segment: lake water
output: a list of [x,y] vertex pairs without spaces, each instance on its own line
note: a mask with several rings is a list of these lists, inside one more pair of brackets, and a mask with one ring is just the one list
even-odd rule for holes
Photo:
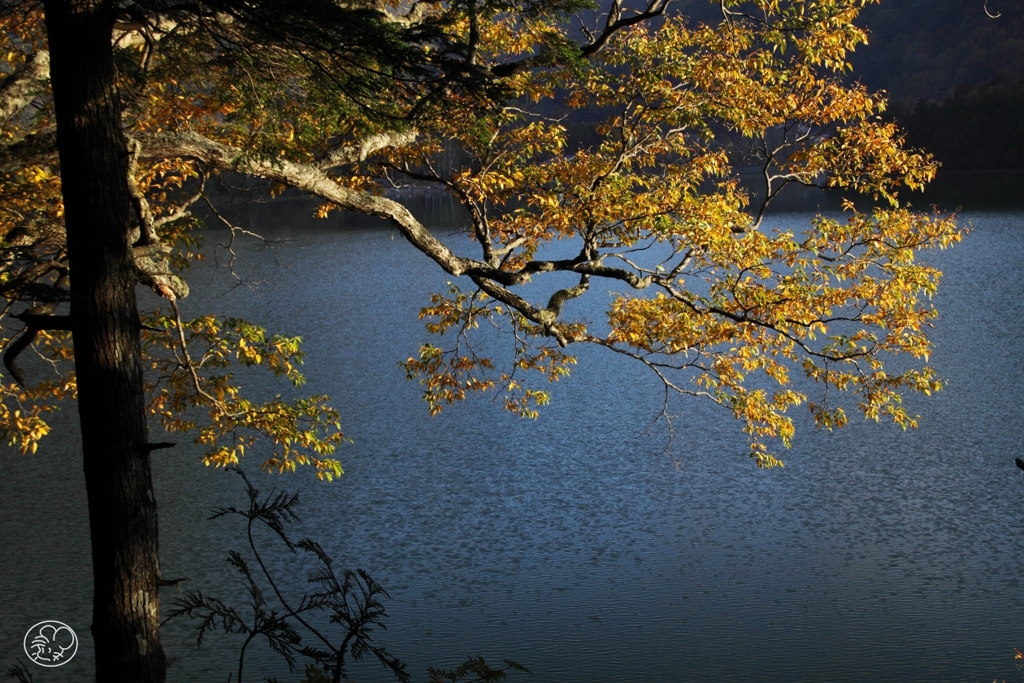
[[[245,207],[241,219],[287,241],[268,249],[243,247],[237,271],[251,287],[237,287],[227,270],[198,265],[184,312],[234,314],[305,339],[307,391],[332,394],[352,443],[339,452],[347,472],[338,483],[317,483],[305,472],[283,477],[258,474],[258,455],[244,464],[260,487],[298,490],[302,497],[300,534],[315,537],[343,566],[364,567],[390,591],[388,629],[377,638],[407,662],[415,680],[426,680],[426,666],[453,667],[470,655],[515,660],[533,669],[535,681],[567,683],[702,681],[984,682],[1022,679],[1013,662],[1013,646],[1024,646],[1024,476],[1012,461],[1023,454],[1024,215],[1005,205],[968,204],[948,190],[946,200],[967,206],[961,217],[973,230],[961,247],[925,257],[944,270],[933,360],[948,388],[938,396],[910,400],[922,427],[913,433],[862,421],[834,434],[802,429],[783,469],[759,472],[748,459],[740,425],[711,405],[686,400],[672,404],[678,432],[672,458],[663,452],[665,434],[644,429],[660,408],[658,384],[642,369],[604,353],[584,349],[572,377],[553,387],[552,402],[535,422],[518,420],[487,399],[454,406],[433,419],[398,365],[428,339],[415,313],[448,279],[385,225],[343,214],[318,222],[308,218],[310,204],[295,201]],[[91,679],[90,578],[86,510],[72,409],[57,418],[59,432],[33,458],[4,453],[4,494],[0,499],[0,664],[22,658],[21,637],[37,621],[56,618],[75,627],[83,646],[73,662],[56,670],[33,669],[36,682]],[[223,560],[229,548],[243,549],[244,531],[234,520],[205,521],[210,507],[245,503],[236,475],[200,466],[196,449],[181,447],[155,455],[164,575],[189,578],[186,587],[243,604],[238,579]],[[170,623],[164,634],[172,681],[225,681],[234,667],[236,639],[214,634],[196,651],[189,622]],[[302,591],[305,566],[264,539],[275,570],[293,590]],[[426,221],[451,225],[457,214],[445,198],[417,197],[410,204]],[[246,670],[299,681],[260,649]],[[806,224],[806,207],[789,205],[770,220]],[[358,681],[390,680],[384,670],[374,666],[353,669]],[[573,312],[599,319],[601,296]],[[285,391],[268,383],[255,391]],[[211,231],[208,247],[224,236]]]

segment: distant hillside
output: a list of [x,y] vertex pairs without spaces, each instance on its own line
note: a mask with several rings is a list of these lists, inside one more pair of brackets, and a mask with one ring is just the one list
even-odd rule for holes
[[[882,0],[865,8],[858,23],[870,30],[870,42],[851,56],[857,78],[873,89],[885,89],[893,100],[912,105],[920,98],[941,102],[961,84],[980,85],[998,76],[1008,76],[1015,80],[1024,79],[1024,0],[988,0],[989,12],[1002,14],[997,20],[986,17],[985,0]],[[717,22],[722,18],[716,4],[705,0],[685,0],[678,6],[680,12],[696,21]]]
[[929,150],[948,169],[996,169],[1019,168],[1024,166],[1024,82],[1004,77],[997,78],[979,87],[961,86],[941,104],[921,99],[912,109],[898,104],[890,111],[896,121],[907,131],[907,141],[910,146]]
[[[855,78],[871,89],[888,91],[891,106],[890,115],[907,130],[910,145],[927,149],[948,168],[975,169],[1024,168],[1024,0],[988,0],[988,12],[1001,15],[994,19],[986,14],[985,0],[882,0],[865,8],[858,22],[870,31],[869,43],[850,56]],[[716,3],[705,0],[683,0],[680,11],[696,21],[716,23],[722,19]]]
[[862,13],[860,23],[871,30],[870,43],[858,51],[851,60],[860,79],[872,89],[886,89],[894,101],[912,103],[922,98],[941,102],[960,85],[980,85],[1000,76],[1018,81],[1024,79],[1024,0],[988,0],[989,12],[1002,14],[997,20],[986,16],[984,0],[882,0],[881,4],[868,6]]
[[907,132],[908,144],[931,151],[946,169],[1003,169],[1024,167],[1024,0],[988,0],[988,12],[1001,15],[994,19],[986,15],[984,0],[882,0],[881,4],[865,9],[861,22],[871,30],[870,43],[852,58],[858,78],[872,89],[884,89],[889,92],[893,116]]

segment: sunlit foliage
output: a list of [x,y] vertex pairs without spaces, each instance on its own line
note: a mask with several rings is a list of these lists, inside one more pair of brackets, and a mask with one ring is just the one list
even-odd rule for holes
[[[441,141],[427,140],[417,148],[396,150],[390,164],[412,176],[449,187],[470,209],[483,260],[495,270],[474,277],[476,292],[453,291],[422,310],[433,333],[456,329],[456,343],[447,353],[430,344],[404,365],[412,377],[421,377],[431,408],[495,387],[512,396],[523,388],[489,358],[469,352],[468,331],[518,308],[539,333],[562,347],[589,342],[629,355],[650,367],[671,391],[702,396],[723,405],[744,423],[758,465],[778,465],[765,440],[778,439],[788,447],[795,428],[788,409],[807,403],[819,427],[842,427],[849,419],[838,392],[852,394],[855,407],[871,420],[889,419],[906,428],[917,424],[901,403],[905,391],[934,392],[941,384],[928,366],[887,373],[886,364],[901,353],[926,362],[930,347],[926,333],[936,313],[929,303],[941,273],[915,260],[920,249],[949,247],[962,236],[950,218],[912,214],[900,201],[932,178],[936,166],[927,155],[905,149],[898,129],[880,120],[885,99],[849,82],[847,56],[866,36],[853,23],[861,2],[723,3],[724,20],[716,26],[694,25],[677,18],[620,32],[597,57],[543,73],[518,73],[508,82],[518,96],[517,105],[447,117],[438,123],[446,145],[455,140],[468,161],[448,175],[423,162],[441,151]],[[883,207],[862,212],[848,202],[845,218],[819,217],[808,226],[764,227],[764,207],[789,182],[848,190],[882,201]],[[621,291],[608,308],[607,331],[592,331],[561,313],[563,304],[584,294],[599,277]],[[537,369],[551,381],[563,376],[573,358],[555,347],[536,347],[517,338],[515,367]],[[553,270],[579,274],[578,285],[558,291],[546,305],[521,304],[511,288]],[[605,114],[585,142],[568,137],[574,109]],[[736,183],[737,166],[754,167],[763,176],[762,196],[753,198]],[[551,261],[538,256],[554,240],[571,240],[580,247],[574,259]],[[513,43],[511,22],[488,33],[496,54],[532,46]],[[526,400],[544,404],[548,394],[526,389],[507,405],[524,416]],[[793,388],[792,374],[802,373],[822,386],[818,396]],[[542,116],[544,102],[566,104],[561,117]],[[557,356],[538,366],[532,360],[542,348]]]
[[[299,342],[239,320],[182,319],[175,302],[187,295],[187,264],[199,257],[193,209],[206,199],[206,181],[225,171],[260,178],[275,192],[291,186],[323,199],[318,216],[341,208],[382,216],[453,278],[448,291],[433,295],[420,314],[442,342],[425,345],[402,364],[434,413],[471,395],[495,392],[511,413],[534,418],[550,399],[548,384],[567,376],[576,362],[571,345],[592,344],[632,358],[656,372],[667,391],[712,399],[742,422],[758,466],[778,465],[770,443],[789,445],[795,429],[790,409],[806,404],[821,428],[842,427],[852,411],[907,427],[917,424],[901,403],[905,392],[935,392],[941,385],[927,361],[938,271],[918,261],[920,250],[949,247],[962,237],[951,218],[909,212],[905,198],[933,178],[936,166],[927,154],[905,148],[899,129],[879,118],[887,103],[852,80],[848,56],[867,36],[854,22],[866,0],[722,0],[717,24],[700,24],[666,12],[669,2],[653,1],[634,13],[618,2],[604,15],[582,3],[481,2],[361,4],[337,11],[354,29],[334,36],[309,24],[307,38],[267,41],[230,12],[196,16],[167,10],[142,27],[126,23],[115,42],[125,104],[138,232],[131,236],[142,282],[171,301],[172,311],[147,315],[143,335],[151,371],[150,411],[168,431],[193,433],[209,464],[231,465],[263,439],[272,451],[264,466],[281,472],[311,464],[322,479],[341,474],[334,452],[343,439],[338,415],[325,396],[258,401],[243,394],[239,374],[259,367],[301,387]],[[29,452],[48,431],[43,414],[75,391],[68,335],[43,328],[37,317],[63,313],[69,274],[63,243],[60,183],[45,70],[30,68],[45,54],[39,13],[29,9],[1,16],[8,51],[0,67],[5,74],[0,221],[5,361],[0,418],[3,438]],[[475,243],[464,255],[440,241],[385,192],[391,185],[411,182],[448,191],[468,209]],[[786,185],[830,187],[878,205],[846,203],[845,214],[783,227],[764,220],[765,208]],[[589,294],[595,282],[616,292],[601,323],[573,319],[571,301]],[[12,347],[34,348],[59,370],[52,380],[20,377]],[[512,353],[500,357],[475,343],[484,328],[499,330]],[[575,281],[534,303],[522,284]],[[755,168],[762,187],[756,196],[738,183],[738,169]],[[561,260],[545,256],[555,242],[569,243],[577,255]],[[19,82],[30,90],[9,107]],[[205,213],[238,231],[209,206]]]

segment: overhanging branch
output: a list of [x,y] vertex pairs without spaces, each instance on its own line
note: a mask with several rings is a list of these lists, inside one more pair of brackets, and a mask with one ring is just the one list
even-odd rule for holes
[[64,330],[69,331],[73,328],[71,316],[63,315],[34,314],[27,311],[20,314],[12,315],[15,319],[21,320],[26,326],[24,330],[8,347],[4,353],[3,360],[4,365],[15,381],[21,386],[26,386],[24,374],[16,362],[21,353],[34,342],[40,331],[47,330]]
[[257,158],[241,149],[217,142],[193,132],[162,132],[141,134],[136,137],[142,144],[140,158],[157,159],[187,158],[199,161],[212,169],[234,171],[282,183],[321,198],[346,209],[386,219],[400,231],[418,249],[429,256],[450,274],[459,276],[474,268],[490,268],[486,263],[458,256],[431,234],[411,213],[407,208],[395,200],[350,189],[339,185],[319,165],[303,164],[286,160]]

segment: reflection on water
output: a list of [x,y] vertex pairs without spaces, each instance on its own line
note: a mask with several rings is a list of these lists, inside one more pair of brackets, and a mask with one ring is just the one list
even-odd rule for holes
[[[1021,451],[1024,229],[1022,214],[965,211],[974,231],[960,248],[926,256],[945,271],[933,361],[948,384],[945,393],[911,402],[923,425],[916,433],[862,422],[834,434],[802,430],[783,470],[760,472],[749,462],[739,425],[706,404],[684,401],[672,406],[679,432],[674,461],[662,453],[663,435],[643,433],[661,403],[654,380],[635,366],[587,349],[573,377],[554,388],[553,402],[536,422],[521,422],[486,400],[453,407],[433,419],[397,364],[427,339],[416,312],[447,278],[385,226],[343,214],[307,226],[308,202],[249,206],[247,221],[289,241],[242,251],[240,274],[261,286],[239,289],[225,270],[199,267],[184,312],[236,314],[305,339],[309,391],[332,394],[354,444],[341,450],[347,474],[337,484],[316,484],[305,474],[282,477],[256,474],[257,454],[247,468],[266,491],[277,485],[302,492],[302,534],[319,539],[342,566],[364,566],[392,592],[389,627],[379,640],[407,659],[417,680],[425,680],[425,666],[453,666],[471,654],[518,660],[533,669],[538,681],[580,682],[645,681],[1015,681],[1012,647],[1024,641],[1022,593],[1024,476],[1012,464]],[[39,620],[56,618],[75,628],[83,644],[75,661],[56,671],[34,670],[38,682],[90,678],[88,529],[72,411],[64,411],[59,431],[34,458],[5,453],[5,495],[1,497],[0,652],[5,664],[19,656],[24,631]],[[161,512],[163,572],[168,577],[188,576],[187,588],[243,602],[237,577],[223,560],[227,550],[244,546],[240,528],[227,521],[205,521],[211,507],[245,500],[234,476],[199,466],[195,449],[181,447],[154,455]],[[187,624],[171,624],[164,635],[173,681],[226,680],[237,639],[212,636],[196,651]],[[411,197],[412,209],[431,224],[452,223],[459,215],[445,197]],[[273,565],[293,590],[305,590],[301,563],[288,553],[277,553]],[[805,223],[810,215],[776,212],[769,221]],[[270,656],[254,659],[267,675],[283,673]],[[387,680],[382,669],[358,670],[358,680]],[[600,300],[573,311],[597,320]],[[284,387],[258,384],[255,392],[280,392]],[[453,230],[446,239],[457,245],[466,238]]]

